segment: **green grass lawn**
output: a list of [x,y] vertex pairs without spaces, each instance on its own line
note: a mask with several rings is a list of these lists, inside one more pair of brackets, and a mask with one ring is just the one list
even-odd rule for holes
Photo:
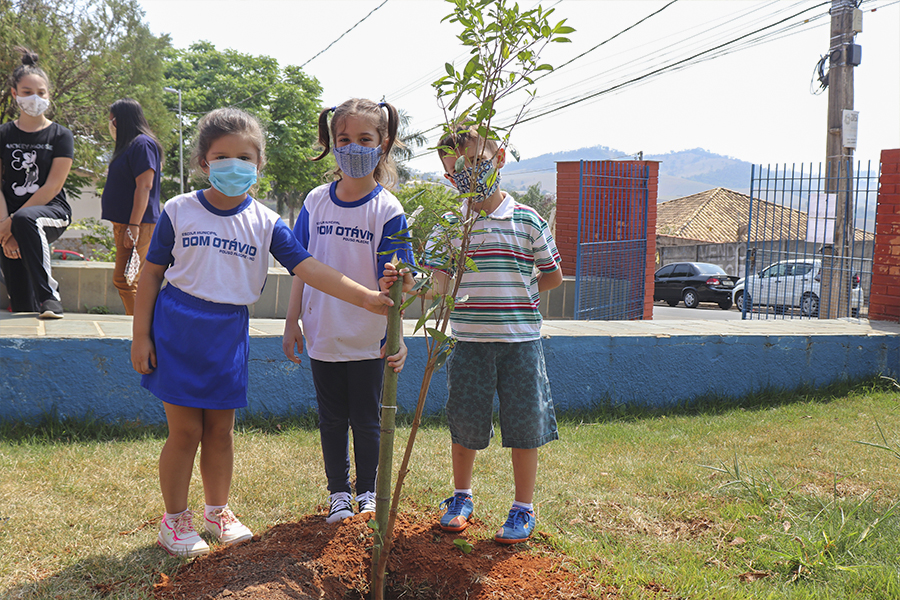
[[[811,392],[762,394],[722,407],[711,401],[668,413],[614,414],[604,412],[560,419],[560,440],[542,448],[537,498],[538,532],[603,584],[618,586],[622,598],[687,599],[893,599],[900,598],[900,518],[892,507],[900,498],[898,454],[860,441],[900,450],[900,393],[890,381],[876,380]],[[162,429],[51,421],[34,427],[6,425],[0,432],[0,599],[148,598],[160,572],[170,574],[183,562],[155,548],[157,520],[163,509],[157,481],[157,459],[166,432]],[[289,422],[257,422],[238,425],[232,506],[254,533],[323,510],[326,493],[317,432],[307,417]],[[449,462],[449,432],[438,422],[421,428],[404,494],[407,505],[434,507],[452,492]],[[513,487],[508,453],[497,440],[477,458],[474,488],[480,520],[501,524],[511,501]],[[191,488],[191,507],[203,510],[198,471]],[[410,426],[402,425],[396,445],[398,463]]]

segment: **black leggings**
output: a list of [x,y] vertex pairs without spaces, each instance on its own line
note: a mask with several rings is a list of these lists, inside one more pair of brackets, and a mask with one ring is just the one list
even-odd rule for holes
[[317,396],[320,436],[329,493],[351,492],[349,473],[349,441],[348,428],[352,428],[353,432],[356,475],[356,494],[375,491],[375,482],[378,463],[380,436],[380,424],[379,413],[384,364],[383,358],[368,360],[336,363],[311,360],[311,368]]
[[19,246],[21,254],[21,259],[9,259],[0,252],[0,265],[10,299],[10,305],[13,312],[38,312],[41,303],[49,299],[61,300],[58,282],[52,278],[50,263],[51,254],[50,244],[58,239],[68,226],[71,218],[71,210],[66,206],[52,203],[47,205],[21,208],[15,212],[12,218],[11,231]]

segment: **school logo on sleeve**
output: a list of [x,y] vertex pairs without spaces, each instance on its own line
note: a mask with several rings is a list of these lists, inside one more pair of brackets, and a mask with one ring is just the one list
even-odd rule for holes
[[209,248],[220,254],[234,256],[251,261],[255,261],[258,253],[258,249],[255,245],[235,239],[227,239],[219,237],[216,232],[208,231],[198,231],[194,232],[185,232],[181,234],[182,244],[182,248]]

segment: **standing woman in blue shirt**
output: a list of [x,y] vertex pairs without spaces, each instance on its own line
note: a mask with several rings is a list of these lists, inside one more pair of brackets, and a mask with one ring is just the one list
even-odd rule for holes
[[112,222],[116,246],[116,257],[113,280],[121,298],[127,315],[133,315],[135,299],[140,275],[129,284],[125,275],[125,269],[133,248],[137,250],[142,267],[160,212],[160,176],[162,161],[161,145],[151,130],[140,105],[136,100],[126,98],[117,101],[110,106],[109,128],[116,145],[108,168],[107,182],[101,198],[102,218]]

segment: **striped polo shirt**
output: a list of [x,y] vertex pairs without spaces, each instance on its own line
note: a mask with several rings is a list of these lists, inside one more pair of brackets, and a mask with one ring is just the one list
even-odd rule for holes
[[[504,200],[492,214],[478,218],[473,228],[468,254],[478,270],[466,270],[458,294],[459,299],[451,316],[452,336],[461,341],[486,342],[521,342],[539,339],[542,319],[539,310],[538,272],[553,272],[559,268],[560,257],[546,222],[530,207],[518,203],[504,191]],[[439,257],[426,255],[426,263],[435,267],[442,262]],[[466,215],[468,209],[464,201],[462,211]],[[452,213],[443,217],[454,221]]]

